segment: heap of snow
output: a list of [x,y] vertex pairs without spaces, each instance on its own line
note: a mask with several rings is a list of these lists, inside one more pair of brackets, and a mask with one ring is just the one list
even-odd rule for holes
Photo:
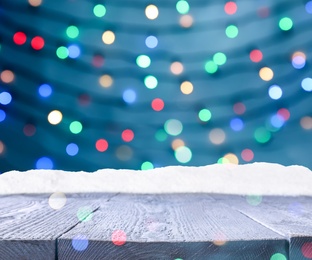
[[125,170],[104,169],[93,172],[72,172],[57,170],[31,170],[23,172],[13,171],[7,172],[0,175],[0,194],[15,194],[52,193],[56,192],[71,193],[105,192],[138,193],[207,193],[230,194],[253,195],[287,195],[292,196],[303,195],[312,196],[312,172],[307,168],[300,166],[290,166],[286,167],[278,164],[264,163],[254,163],[252,164],[239,165],[227,164],[217,164],[198,167],[172,166],[143,171]]

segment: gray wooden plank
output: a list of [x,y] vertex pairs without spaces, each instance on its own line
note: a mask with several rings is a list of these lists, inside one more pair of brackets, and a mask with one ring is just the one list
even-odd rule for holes
[[[33,260],[52,259],[56,259],[56,239],[71,228],[72,228],[80,222],[79,218],[87,217],[91,212],[96,210],[99,206],[99,197],[95,198],[88,195],[84,196],[69,194],[66,195],[66,204],[61,209],[55,209],[51,208],[52,204],[49,204],[49,198],[51,194],[39,194],[35,195],[13,195],[0,197],[0,259],[8,259],[12,260],[19,259],[29,259]],[[113,195],[107,194],[106,199]]]
[[306,197],[302,196],[296,197],[268,196],[244,196],[214,195],[213,198],[226,204],[239,211],[265,226],[288,238],[290,242],[289,247],[289,253],[290,259],[300,260],[307,259],[312,259],[312,197]]
[[[241,213],[203,194],[149,195],[120,194],[107,202],[102,202],[100,208],[94,215],[91,220],[82,222],[57,239],[58,247],[58,259],[111,259],[172,259],[222,259],[269,259],[276,254],[281,254],[288,258],[288,242],[284,237],[269,229],[255,222]],[[116,244],[115,233],[120,234],[120,244]]]

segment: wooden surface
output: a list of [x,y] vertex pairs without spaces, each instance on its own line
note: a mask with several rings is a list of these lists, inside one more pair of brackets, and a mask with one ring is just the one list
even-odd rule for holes
[[[312,259],[312,197],[252,197],[225,195],[198,194],[152,195],[120,194],[68,194],[65,206],[58,210],[52,209],[48,203],[49,194],[24,196],[19,195],[0,197],[0,259],[84,259],[88,260],[97,259],[166,259],[170,260],[207,259],[217,260],[228,259],[257,259],[261,260]],[[83,217],[76,217],[82,209],[88,209]]]

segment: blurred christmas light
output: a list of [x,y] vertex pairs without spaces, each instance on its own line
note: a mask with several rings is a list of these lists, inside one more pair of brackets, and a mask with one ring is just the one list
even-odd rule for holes
[[281,88],[277,85],[273,85],[269,88],[268,93],[270,97],[271,98],[275,100],[277,100],[281,98],[282,97],[282,93],[283,93]]
[[289,31],[293,26],[293,21],[288,17],[283,17],[285,18],[280,19],[279,24],[280,29],[284,31]]
[[123,94],[123,99],[125,102],[130,104],[135,102],[136,98],[136,93],[135,91],[131,89],[128,89],[124,91]]
[[79,150],[79,146],[78,148],[77,144],[73,143],[71,143],[67,145],[66,148],[66,153],[71,156],[73,156],[77,155],[77,154]]
[[71,25],[72,26],[68,26],[66,30],[66,33],[69,38],[74,39],[78,37],[79,35],[79,30],[77,26]]
[[157,18],[159,14],[159,10],[158,10],[157,6],[153,5],[148,5],[145,10],[145,14],[148,19],[153,20]]
[[161,111],[164,107],[164,103],[162,99],[158,98],[157,98],[153,100],[151,104],[151,105],[153,109],[153,110],[157,111]]
[[157,87],[158,83],[158,82],[157,78],[151,75],[149,75],[145,77],[144,82],[145,86],[149,89],[153,89]]
[[28,0],[28,2],[31,6],[36,7],[40,6],[42,4],[42,0]]
[[72,123],[71,121],[69,128],[71,133],[76,134],[82,133],[81,132],[83,128],[82,124],[80,123],[82,122],[77,121],[73,121]]
[[219,128],[216,128],[212,129],[209,133],[209,140],[210,140],[212,144],[216,145],[220,145],[225,142],[226,136],[226,135],[223,129]]
[[179,0],[176,4],[176,8],[179,13],[182,14],[187,14],[189,12],[190,8],[190,7],[187,1],[183,0]]
[[146,161],[144,162],[143,162],[141,166],[141,170],[149,170],[154,168],[153,164],[151,162],[147,161]]
[[191,15],[187,14],[186,15],[182,15],[180,18],[179,22],[182,27],[186,28],[190,28],[193,24],[193,17]]
[[15,44],[20,45],[24,45],[22,44],[26,43],[27,38],[25,33],[23,32],[16,32],[13,37],[13,40]]
[[50,96],[52,93],[52,87],[48,84],[43,84],[39,86],[38,91],[41,97],[45,97],[45,98]]
[[170,119],[165,122],[164,127],[165,131],[170,135],[175,136],[180,135],[183,129],[183,126],[181,122],[179,120],[175,119]]
[[255,139],[258,143],[262,143],[263,144],[268,142],[271,138],[271,134],[267,129],[263,127],[260,127],[256,129],[254,133],[254,137]]
[[292,63],[293,67],[297,69],[301,69],[305,66],[306,62],[306,55],[302,52],[295,52],[292,56]]
[[302,89],[308,92],[311,92],[312,90],[312,78],[306,78],[302,80],[301,85]]
[[105,16],[106,12],[106,9],[104,5],[98,4],[94,6],[93,11],[94,15],[100,18],[104,16]]
[[9,83],[13,82],[13,81],[15,77],[14,73],[10,70],[5,70],[1,72],[0,76],[1,80],[5,83]]
[[271,69],[267,67],[264,67],[260,69],[259,74],[260,78],[265,81],[269,81],[273,78],[274,74],[272,70],[273,69]]
[[174,154],[177,161],[181,163],[186,163],[190,162],[190,161],[192,158],[192,154],[191,150],[187,147],[186,146],[183,146],[179,147],[175,150]]
[[256,63],[261,61],[263,57],[263,55],[261,51],[256,49],[254,51],[253,49],[250,53],[250,57],[251,61]]
[[238,34],[238,32],[239,32],[237,27],[234,25],[229,25],[226,29],[226,31],[225,32],[227,37],[230,38],[236,38]]
[[113,83],[113,79],[110,75],[104,74],[106,75],[102,75],[99,80],[100,85],[105,88],[111,87]]
[[54,165],[52,160],[48,157],[42,157],[38,159],[36,163],[36,169],[53,169]]
[[41,50],[44,46],[45,43],[43,38],[39,36],[34,37],[31,41],[31,45],[33,49],[37,50]]
[[115,36],[114,32],[110,31],[105,31],[102,35],[102,40],[105,44],[109,45],[113,44],[115,40]]
[[104,139],[100,139],[96,141],[96,145],[95,145],[97,150],[100,152],[103,152],[107,150],[108,148],[108,142]]
[[5,111],[4,111],[0,109],[0,122],[4,121],[6,117],[6,115]]
[[122,134],[122,140],[126,142],[131,142],[133,140],[134,136],[134,134],[132,130],[131,129],[127,129],[123,131]]
[[211,118],[211,114],[210,110],[206,109],[203,109],[199,111],[198,116],[200,120],[204,122],[208,122]]
[[4,92],[0,93],[0,104],[5,105],[7,105],[11,103],[12,99],[12,97],[10,93],[8,92]]
[[48,120],[50,124],[55,125],[59,124],[62,120],[63,116],[61,112],[57,110],[54,110],[50,112],[48,116]]
[[225,54],[221,52],[217,52],[219,53],[215,53],[213,57],[213,62],[218,65],[220,66],[225,64],[227,60],[227,58]]
[[206,72],[210,74],[215,74],[213,73],[217,72],[218,68],[218,65],[213,61],[210,60],[205,63],[205,68]]
[[192,83],[188,81],[185,81],[181,83],[180,88],[181,92],[186,95],[191,94],[193,91],[193,85]]
[[229,15],[231,15],[235,14],[237,10],[237,6],[235,2],[229,1],[231,2],[227,2],[224,7],[224,11]]
[[178,75],[182,73],[184,68],[183,67],[182,63],[180,62],[176,62],[178,61],[174,62],[173,62],[170,67],[170,71],[175,75]]
[[138,66],[142,68],[146,68],[150,66],[151,62],[151,59],[146,55],[140,55],[136,58],[136,62]]
[[69,45],[68,48],[68,55],[69,57],[74,59],[79,57],[80,55],[80,51],[81,53],[79,46],[75,44],[71,44],[73,45]]
[[154,36],[150,35],[152,36],[148,36],[145,41],[145,43],[147,47],[152,49],[156,47],[157,47],[158,43],[158,39]]
[[57,48],[56,53],[57,57],[60,59],[66,59],[68,57],[69,53],[68,49],[64,46],[61,46]]

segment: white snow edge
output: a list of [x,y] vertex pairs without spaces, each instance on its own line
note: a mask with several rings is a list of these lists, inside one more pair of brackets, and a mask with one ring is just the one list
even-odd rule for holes
[[23,172],[13,171],[7,172],[0,175],[0,195],[15,194],[54,193],[54,192],[73,193],[88,193],[92,192],[109,193],[138,193],[143,194],[166,193],[211,193],[226,194],[249,195],[270,195],[305,196],[312,196],[312,173],[310,169],[302,166],[283,166],[278,164],[266,163],[255,163],[251,164],[240,165],[228,164],[217,164],[197,167],[175,166],[171,166],[144,171],[126,170],[104,169],[93,172],[73,172],[58,170],[31,170]]

